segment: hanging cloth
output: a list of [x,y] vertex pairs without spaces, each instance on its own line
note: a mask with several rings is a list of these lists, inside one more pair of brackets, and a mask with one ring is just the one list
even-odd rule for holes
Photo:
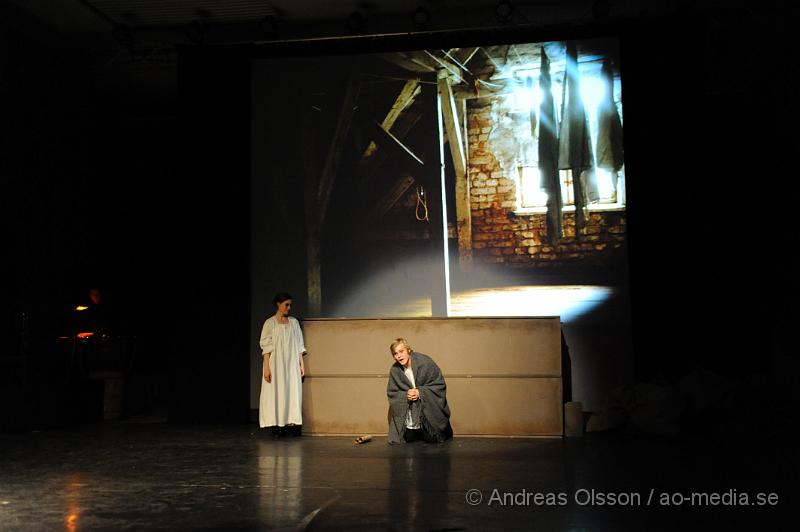
[[604,96],[598,109],[597,167],[609,170],[612,174],[612,185],[616,187],[616,176],[623,165],[623,148],[622,125],[614,100],[614,90],[611,60],[607,57],[603,62],[601,78],[605,87]]
[[547,237],[550,245],[555,246],[563,236],[562,213],[562,199],[558,165],[558,137],[555,110],[550,72],[550,62],[543,45],[541,51],[541,64],[539,82],[542,97],[539,108],[538,165],[541,177],[541,187],[547,195]]
[[584,171],[592,167],[593,160],[588,119],[580,92],[580,78],[578,70],[578,60],[576,43],[568,41],[566,47],[566,64],[564,80],[564,96],[562,100],[562,108],[559,141],[559,169],[568,169],[572,172],[575,202],[575,232],[578,239],[583,232],[586,222],[586,209],[587,201],[584,177]]

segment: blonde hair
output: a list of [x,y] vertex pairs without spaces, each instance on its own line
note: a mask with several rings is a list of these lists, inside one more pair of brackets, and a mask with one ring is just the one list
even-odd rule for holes
[[413,350],[409,343],[402,337],[398,337],[391,343],[390,348],[390,353],[393,357],[396,349],[400,344],[404,344],[410,354]]

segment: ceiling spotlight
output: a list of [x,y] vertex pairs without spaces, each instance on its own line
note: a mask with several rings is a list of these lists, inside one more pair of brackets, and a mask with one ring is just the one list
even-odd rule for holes
[[496,4],[495,10],[496,18],[499,23],[506,23],[510,22],[513,14],[513,6],[509,0],[502,0]]
[[420,29],[426,28],[430,20],[430,12],[424,6],[420,6],[416,8],[413,14],[413,20],[414,26]]
[[365,17],[359,12],[355,11],[350,13],[347,19],[347,26],[351,33],[355,34],[359,34],[363,33],[365,26]]

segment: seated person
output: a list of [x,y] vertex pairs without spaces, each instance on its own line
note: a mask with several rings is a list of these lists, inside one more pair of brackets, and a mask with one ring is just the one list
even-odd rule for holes
[[389,418],[388,443],[392,444],[408,442],[419,439],[429,442],[442,442],[452,437],[453,433],[449,420],[450,412],[446,398],[446,384],[439,367],[431,358],[423,354],[414,352],[406,340],[398,337],[389,347],[395,362],[390,369],[387,392],[390,405]]
[[69,325],[70,335],[83,339],[93,337],[97,338],[110,335],[112,328],[112,315],[107,305],[104,301],[102,292],[97,288],[93,288],[88,291],[89,301],[74,307],[74,313],[70,315],[70,323]]
[[83,313],[83,325],[86,330],[92,332],[98,336],[106,336],[111,334],[112,326],[112,317],[109,308],[103,299],[103,295],[100,289],[92,287],[89,291],[89,303]]

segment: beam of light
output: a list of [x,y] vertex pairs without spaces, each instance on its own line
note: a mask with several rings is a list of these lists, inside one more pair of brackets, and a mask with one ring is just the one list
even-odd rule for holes
[[615,202],[615,193],[616,189],[614,181],[615,175],[608,170],[603,168],[595,167],[595,173],[596,183],[598,188],[598,192],[602,201]]
[[524,316],[529,317],[560,316],[562,322],[567,323],[589,312],[607,300],[613,293],[613,287],[582,285],[560,285],[558,286],[519,286],[481,289],[455,293],[452,304],[453,309],[452,316],[465,317],[475,317]]
[[[448,246],[447,207],[446,181],[445,176],[444,136],[445,134],[443,122],[442,100],[441,96],[437,98],[437,109],[438,123],[439,141],[440,179],[441,200],[442,246],[444,282],[444,315],[448,317],[451,313],[451,301],[450,272]],[[435,232],[438,228],[432,227]]]
[[75,307],[76,312],[77,311],[83,311],[88,310],[89,307],[87,306],[79,305]]
[[541,172],[538,167],[526,166],[521,167],[521,174],[522,202],[522,207],[542,207],[546,206],[548,197],[547,193],[542,190],[541,183]]
[[357,286],[353,286],[331,311],[330,317],[366,317],[379,318],[402,317],[429,317],[432,313],[430,291],[432,261],[418,257],[404,257],[403,259],[374,272],[368,276],[360,279]]
[[[450,317],[532,317],[559,316],[562,322],[567,323],[595,309],[612,296],[615,290],[611,287],[592,285],[522,285],[518,286],[464,290],[451,293]],[[363,280],[361,284],[353,289],[330,315],[337,317],[372,317],[379,318],[402,317],[427,317],[431,315],[431,300],[428,294],[430,265],[423,261],[413,259],[379,272]],[[421,275],[416,280],[412,280],[415,275]]]
[[586,76],[581,78],[580,85],[580,89],[581,97],[588,113],[595,116],[600,103],[605,95],[606,88],[604,82],[599,78],[595,76]]
[[512,108],[518,111],[527,111],[534,110],[537,114],[543,97],[541,90],[537,83],[531,87],[523,86],[518,87],[509,95],[512,99],[510,103]]

